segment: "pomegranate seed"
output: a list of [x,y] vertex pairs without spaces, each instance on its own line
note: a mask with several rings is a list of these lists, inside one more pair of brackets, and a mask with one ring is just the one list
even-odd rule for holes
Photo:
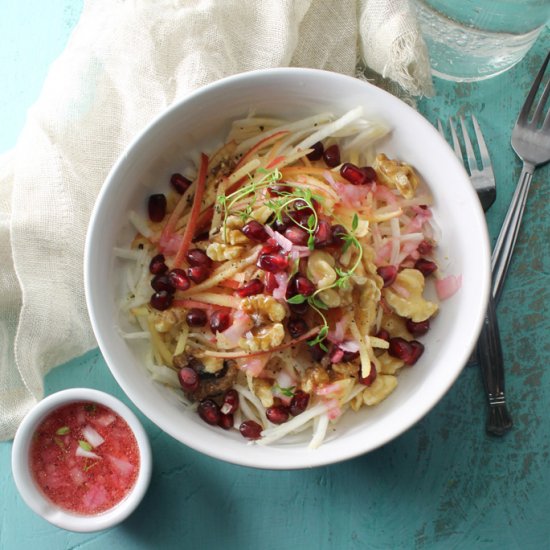
[[171,271],[168,275],[169,281],[173,288],[177,290],[184,291],[189,288],[191,283],[184,270],[177,268]]
[[400,337],[395,337],[390,339],[389,343],[390,345],[388,351],[389,355],[404,360],[409,357],[411,352],[411,348],[408,341]]
[[370,373],[365,377],[363,378],[361,371],[361,366],[359,369],[358,378],[358,382],[366,386],[371,386],[372,384],[375,380],[377,376],[377,371],[375,366],[372,362],[371,364]]
[[279,232],[284,233],[284,232],[288,227],[292,225],[292,221],[288,215],[287,214],[283,214],[280,219],[275,219],[271,225],[272,225],[273,229]]
[[385,329],[382,328],[377,332],[376,337],[377,337],[388,342],[389,342],[390,338],[390,336],[389,332]]
[[225,414],[232,414],[238,410],[239,404],[239,395],[237,391],[233,389],[229,389],[225,394],[221,410]]
[[239,430],[242,436],[248,439],[252,440],[256,440],[261,438],[261,433],[263,430],[262,426],[256,422],[251,420],[247,420],[239,425]]
[[275,239],[270,238],[262,247],[260,250],[259,254],[268,254],[277,253],[281,251],[281,247],[278,244]]
[[305,201],[297,200],[294,204],[296,208],[288,213],[289,214],[291,221],[301,226],[308,227],[308,221],[311,216],[314,215],[314,212]]
[[300,414],[306,410],[309,403],[310,395],[302,390],[297,390],[291,400],[289,409],[291,415],[296,416]]
[[340,169],[340,173],[344,179],[354,185],[362,185],[367,183],[367,178],[366,174],[362,169],[355,165],[351,163],[344,163]]
[[274,273],[283,271],[287,269],[288,265],[288,258],[281,254],[260,254],[257,261],[257,266],[265,271]]
[[437,270],[437,266],[434,262],[421,258],[415,262],[414,268],[420,271],[425,277],[428,276]]
[[340,151],[338,145],[333,145],[324,150],[323,156],[325,163],[330,167],[337,167],[340,163]]
[[186,259],[190,266],[204,266],[209,267],[212,265],[212,261],[203,250],[196,248],[189,250],[186,254]]
[[359,357],[359,352],[353,352],[344,350],[337,345],[331,350],[329,357],[332,363],[345,362],[351,362]]
[[164,274],[160,274],[155,276],[151,281],[151,286],[156,292],[165,291],[171,293],[175,292],[173,287],[168,276]]
[[327,352],[322,348],[320,344],[315,344],[311,346],[309,346],[309,351],[313,360],[317,362],[320,362],[325,356]]
[[194,282],[198,284],[206,280],[209,275],[209,268],[204,265],[195,265],[197,266],[192,266],[188,268],[187,272],[187,276]]
[[269,239],[269,235],[262,224],[255,220],[251,220],[242,227],[241,232],[248,238],[256,242],[264,242]]
[[341,224],[337,224],[331,227],[331,243],[335,246],[339,247],[343,246],[344,242],[345,242],[344,237],[348,235],[348,233],[344,226],[340,225]]
[[167,203],[166,198],[164,194],[154,194],[149,196],[148,203],[148,211],[149,217],[152,222],[159,222],[163,220],[166,214],[166,209]]
[[288,304],[291,311],[296,314],[299,315],[304,315],[307,311],[310,305],[306,302],[304,302],[300,304]]
[[421,336],[427,333],[430,327],[430,322],[429,318],[419,322],[415,322],[410,319],[406,319],[406,329],[410,332],[412,336],[416,337]]
[[273,406],[266,409],[266,415],[269,421],[275,424],[283,424],[288,420],[289,416],[289,411],[286,407],[278,405],[280,406]]
[[383,280],[383,287],[387,287],[391,285],[395,280],[397,276],[398,271],[396,266],[392,265],[387,265],[385,266],[381,266],[377,268],[377,273]]
[[173,293],[163,290],[153,294],[150,300],[150,305],[155,309],[162,311],[167,309],[171,306],[173,299]]
[[286,300],[287,300],[298,294],[298,292],[296,289],[296,279],[298,275],[299,274],[296,274],[290,278],[287,284],[285,296]]
[[184,194],[192,183],[188,178],[179,173],[173,173],[170,179],[170,182],[174,189],[180,194]]
[[149,268],[150,273],[156,275],[160,274],[164,274],[168,269],[168,268],[165,262],[165,256],[162,254],[158,254],[152,258],[150,263]]
[[220,310],[214,310],[210,316],[209,322],[212,332],[222,332],[226,330],[232,323],[231,314],[226,310]]
[[419,254],[424,255],[428,255],[432,253],[433,249],[433,245],[429,242],[425,240],[422,240],[419,244],[417,248]]
[[320,160],[322,158],[324,150],[324,147],[322,142],[316,142],[315,144],[311,146],[312,151],[306,155],[309,160],[314,161]]
[[185,367],[179,370],[178,376],[180,384],[186,392],[195,392],[198,388],[200,384],[200,381],[198,373],[190,367]]
[[212,399],[206,399],[200,402],[197,409],[198,413],[202,420],[211,425],[218,425],[221,415],[219,407]]
[[300,317],[291,317],[287,323],[287,328],[291,337],[294,339],[299,337],[306,333],[309,328],[305,320]]
[[321,220],[318,224],[314,236],[314,242],[316,247],[323,247],[329,245],[331,242],[332,232],[330,224],[326,220]]
[[233,427],[234,423],[234,419],[233,414],[226,414],[220,413],[220,417],[218,423],[218,424],[221,428],[225,430],[229,430]]
[[412,340],[410,343],[412,350],[411,355],[409,361],[405,362],[408,367],[414,365],[423,353],[425,348],[423,344],[416,340]]
[[293,285],[295,289],[297,294],[300,294],[307,297],[312,295],[316,289],[315,284],[306,277],[302,275],[296,275],[293,281]]
[[191,327],[201,327],[206,325],[207,321],[207,315],[204,309],[192,308],[187,313],[186,318],[187,324]]
[[376,181],[377,180],[377,176],[376,172],[373,167],[368,166],[364,166],[366,167],[361,167],[361,171],[364,173],[365,177],[365,183],[372,183]]
[[401,359],[408,366],[412,366],[422,354],[424,350],[423,344],[415,340],[409,342],[402,338],[398,337],[390,338],[388,353],[392,356]]
[[291,241],[294,245],[306,246],[308,242],[309,237],[309,233],[304,228],[297,226],[292,226],[287,228],[284,232],[284,236]]
[[279,285],[277,280],[275,274],[270,272],[266,272],[265,274],[264,281],[265,291],[269,293],[272,293]]
[[201,228],[197,233],[193,236],[192,241],[194,243],[202,241],[205,241],[209,239],[209,231]]
[[236,293],[242,298],[262,293],[264,290],[264,283],[259,279],[253,279],[247,283],[243,286],[236,290]]

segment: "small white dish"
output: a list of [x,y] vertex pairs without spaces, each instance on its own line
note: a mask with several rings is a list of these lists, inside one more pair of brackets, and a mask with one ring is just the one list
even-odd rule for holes
[[[136,416],[128,407],[116,398],[106,393],[97,390],[85,388],[75,388],[61,391],[44,398],[26,415],[18,429],[14,439],[12,451],[12,470],[15,482],[21,496],[27,505],[36,513],[55,526],[71,531],[80,532],[92,532],[107,529],[123,521],[134,511],[141,501],[149,485],[152,467],[151,449],[146,432]],[[31,470],[30,451],[33,436],[41,423],[49,414],[63,406],[79,402],[90,402],[109,408],[125,421],[135,437],[139,453],[139,468],[136,480],[129,492],[122,500],[104,512],[92,515],[81,515],[62,509],[45,496],[35,480]]]

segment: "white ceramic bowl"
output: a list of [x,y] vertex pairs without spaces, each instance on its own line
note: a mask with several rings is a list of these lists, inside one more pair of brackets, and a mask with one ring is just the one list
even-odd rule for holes
[[[417,112],[393,96],[367,83],[334,73],[305,69],[273,69],[246,73],[216,82],[197,91],[167,110],[135,139],[113,168],[101,191],[90,223],[85,256],[85,280],[88,308],[99,346],[115,378],[137,407],[163,430],[190,447],[216,458],[247,466],[278,469],[302,468],[337,462],[373,450],[401,434],[426,414],[444,395],[460,373],[472,350],[480,330],[489,290],[489,244],[484,215],[466,174],[450,148],[431,125]],[[398,388],[390,397],[376,407],[347,414],[338,422],[335,435],[314,452],[303,446],[282,444],[265,447],[249,444],[239,435],[208,426],[195,414],[185,413],[171,392],[151,380],[143,362],[116,330],[121,321],[116,307],[120,267],[113,251],[114,246],[128,245],[131,236],[126,218],[131,208],[145,213],[146,196],[165,187],[171,173],[179,171],[187,154],[203,150],[208,152],[221,143],[229,128],[231,120],[246,115],[249,110],[294,119],[325,111],[339,115],[358,105],[364,106],[366,115],[383,119],[394,129],[379,147],[384,152],[414,165],[430,187],[435,199],[434,214],[441,231],[439,258],[450,273],[462,274],[462,286],[459,292],[443,304],[430,332],[423,339],[427,349],[418,364],[400,374]]]
[[[146,432],[133,412],[124,404],[113,396],[97,390],[85,388],[74,388],[55,393],[43,399],[27,414],[16,432],[12,449],[12,471],[15,482],[21,496],[27,505],[36,513],[52,524],[67,530],[79,532],[92,532],[107,529],[116,525],[128,517],[140,503],[149,485],[152,468],[151,450]],[[64,405],[82,401],[96,403],[108,407],[127,422],[137,441],[140,457],[140,468],[135,484],[126,497],[112,508],[102,513],[88,516],[73,514],[58,507],[45,497],[34,480],[30,467],[29,453],[32,437],[41,422],[53,411]]]

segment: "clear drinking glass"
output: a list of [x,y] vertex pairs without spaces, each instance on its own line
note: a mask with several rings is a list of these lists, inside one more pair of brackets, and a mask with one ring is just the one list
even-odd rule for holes
[[429,52],[433,75],[438,77],[455,81],[478,81],[495,76],[509,69],[521,60],[533,44],[541,31],[550,19],[550,0],[412,0]]

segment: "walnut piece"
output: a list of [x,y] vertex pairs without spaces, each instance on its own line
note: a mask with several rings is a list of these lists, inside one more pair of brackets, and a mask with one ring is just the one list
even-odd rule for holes
[[241,246],[236,246],[230,245],[223,243],[218,243],[214,242],[214,243],[209,244],[206,250],[208,257],[214,261],[220,261],[233,260],[239,258],[242,254],[245,249]]
[[[397,276],[393,285],[386,287],[383,291],[384,297],[386,301],[399,316],[406,318],[410,318],[414,322],[424,321],[433,315],[438,309],[438,305],[425,299],[422,294],[424,289],[425,282],[423,274],[419,270],[407,268],[401,271]],[[395,288],[403,289],[401,293],[398,293]],[[404,297],[403,292],[409,295]]]
[[377,155],[373,166],[379,179],[386,185],[391,188],[396,188],[405,199],[412,199],[418,186],[418,177],[413,168],[408,164],[395,160],[390,159],[382,153]]
[[341,363],[336,363],[332,364],[332,371],[340,375],[339,377],[349,378],[357,375],[359,370],[358,364],[349,362],[343,362]]
[[272,385],[270,381],[264,379],[256,378],[252,381],[255,395],[259,398],[263,406],[266,408],[272,407],[274,403],[274,399],[272,391]]
[[366,405],[371,406],[379,403],[387,397],[397,387],[397,378],[392,375],[387,375],[379,373],[371,386],[366,388],[363,392],[363,400]]
[[264,351],[268,351],[280,345],[283,341],[285,335],[284,326],[280,323],[273,323],[261,327],[250,332],[247,336],[239,339],[239,347],[244,350],[252,352]]
[[325,369],[319,366],[315,366],[307,368],[301,382],[301,389],[306,392],[311,394],[317,387],[330,383],[329,375]]
[[181,310],[177,309],[167,309],[169,310],[162,311],[154,310],[154,319],[153,321],[155,329],[160,333],[166,333],[171,331],[173,327],[180,323],[183,318],[183,314]]
[[334,283],[337,277],[335,269],[334,270],[335,261],[334,257],[327,252],[319,250],[314,250],[308,258],[307,269],[308,275],[310,279],[319,289],[328,287]]
[[226,235],[227,242],[231,245],[243,245],[248,243],[251,241],[238,229],[228,229]]
[[274,322],[280,322],[285,318],[286,312],[284,306],[271,296],[260,294],[244,298],[241,303],[241,308],[243,311],[251,316],[257,326],[258,326],[269,321]]

